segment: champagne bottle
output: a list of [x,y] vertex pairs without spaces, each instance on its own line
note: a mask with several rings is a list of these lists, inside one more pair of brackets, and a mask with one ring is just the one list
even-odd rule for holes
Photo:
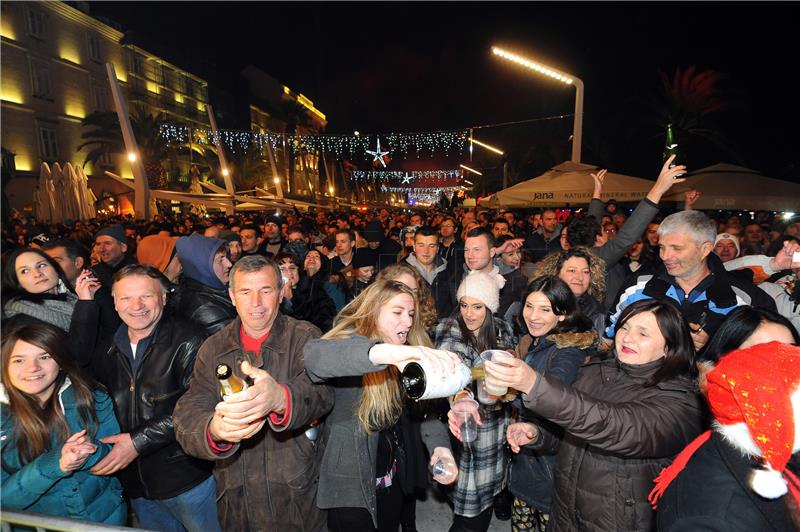
[[448,397],[465,388],[474,379],[470,370],[464,363],[458,364],[453,372],[444,372],[422,362],[410,362],[401,373],[400,382],[409,397],[415,401],[429,399]]
[[[664,149],[662,163],[667,161],[671,155],[676,155],[670,166],[671,168],[677,165],[683,164],[683,162],[680,151],[673,132],[672,124],[667,124],[666,131],[666,136],[665,147]],[[684,174],[681,174],[674,177],[679,177]]]
[[221,395],[225,397],[244,390],[248,387],[247,383],[242,379],[233,374],[231,367],[224,363],[218,365],[216,368],[216,376],[219,381],[221,390]]

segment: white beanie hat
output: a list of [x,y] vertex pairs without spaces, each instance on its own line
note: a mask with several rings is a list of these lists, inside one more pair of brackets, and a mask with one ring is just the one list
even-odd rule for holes
[[486,273],[478,271],[473,271],[464,277],[456,293],[456,298],[459,302],[465,296],[474,298],[482,302],[495,314],[499,307],[499,292],[505,283],[505,279],[500,275],[496,273]]
[[714,243],[714,247],[722,240],[731,240],[736,248],[737,252],[735,257],[739,257],[741,253],[740,245],[738,237],[734,235],[727,233],[721,233],[717,235]]

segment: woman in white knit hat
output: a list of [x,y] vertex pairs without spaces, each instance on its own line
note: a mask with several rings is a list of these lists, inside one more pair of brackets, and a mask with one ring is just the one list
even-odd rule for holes
[[[455,516],[451,531],[486,531],[491,521],[494,498],[504,487],[506,468],[509,459],[505,441],[505,432],[510,420],[510,407],[508,403],[497,401],[491,405],[480,405],[478,412],[480,421],[476,441],[463,445],[459,457],[459,476],[452,494]],[[471,368],[482,364],[480,352],[492,349],[513,349],[517,342],[511,325],[493,314],[498,310],[500,290],[506,281],[500,274],[474,271],[464,277],[457,291],[458,306],[452,316],[441,321],[435,330],[435,344],[437,348],[454,352]],[[455,396],[454,400],[474,396],[478,390],[466,389]],[[454,435],[460,439],[460,435],[455,430]]]

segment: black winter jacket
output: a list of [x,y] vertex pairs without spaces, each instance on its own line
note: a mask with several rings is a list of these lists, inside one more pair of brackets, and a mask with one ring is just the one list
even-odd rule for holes
[[135,375],[128,357],[115,345],[113,338],[104,339],[94,353],[79,355],[80,364],[87,368],[97,381],[104,385],[113,399],[115,411],[122,433],[130,433],[133,444],[139,455],[132,463],[118,474],[128,496],[132,498],[165,499],[174,497],[204,481],[211,473],[212,464],[186,455],[176,441],[172,416],[176,403],[187,389],[197,352],[205,337],[195,324],[163,315],[154,331],[147,349],[136,357],[141,357]]
[[696,451],[687,464],[685,469],[673,480],[658,503],[657,518],[659,532],[678,532],[690,530],[717,531],[721,532],[790,531],[795,529],[787,505],[789,494],[777,499],[766,499],[756,494],[749,485],[749,479],[754,469],[760,467],[757,461],[744,455],[742,451],[733,447],[718,433],[712,432],[711,438]]
[[237,317],[236,309],[230,299],[227,289],[215,289],[183,275],[179,284],[177,312],[179,316],[195,323],[203,329],[206,336],[210,336],[220,330]]

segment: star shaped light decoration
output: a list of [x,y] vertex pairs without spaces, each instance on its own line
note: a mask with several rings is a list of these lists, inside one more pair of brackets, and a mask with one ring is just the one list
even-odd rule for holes
[[413,175],[412,175],[407,172],[406,173],[401,179],[402,179],[402,184],[410,184],[412,179],[413,179]]
[[380,139],[378,137],[377,142],[377,146],[375,151],[366,150],[366,152],[374,157],[373,161],[373,166],[378,166],[374,164],[375,163],[380,163],[384,168],[388,165],[386,163],[391,159],[387,156],[389,153],[389,151],[381,151]]

